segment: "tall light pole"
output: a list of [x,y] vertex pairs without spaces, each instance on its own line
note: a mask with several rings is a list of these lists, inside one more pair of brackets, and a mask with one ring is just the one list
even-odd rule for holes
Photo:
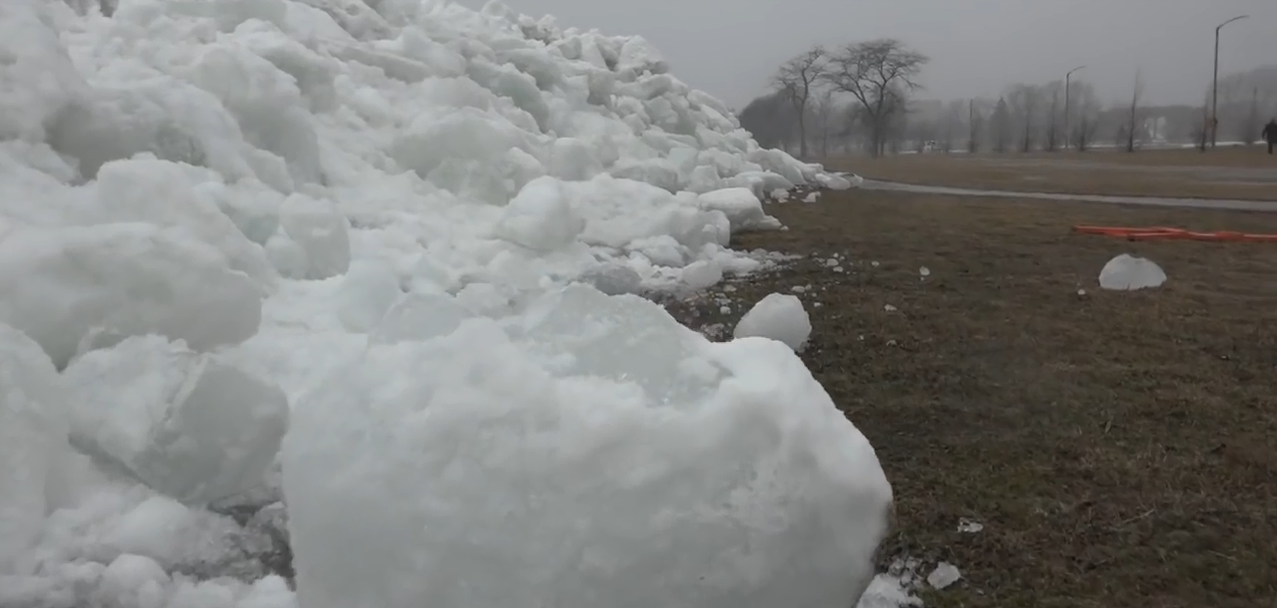
[[1224,22],[1215,28],[1214,67],[1214,71],[1212,89],[1212,100],[1211,123],[1209,126],[1211,134],[1211,149],[1216,147],[1216,137],[1218,121],[1217,110],[1218,77],[1219,63],[1220,30],[1226,25],[1235,21],[1247,18],[1249,15],[1241,15]]
[[1065,147],[1067,152],[1070,135],[1070,122],[1071,118],[1070,105],[1071,98],[1070,93],[1071,75],[1075,72],[1085,68],[1087,66],[1083,65],[1075,68],[1066,73],[1065,103],[1064,134],[1066,145]]

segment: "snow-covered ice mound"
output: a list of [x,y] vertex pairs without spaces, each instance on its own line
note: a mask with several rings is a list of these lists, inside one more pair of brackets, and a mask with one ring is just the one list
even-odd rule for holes
[[1102,269],[1099,275],[1099,283],[1102,289],[1128,291],[1159,287],[1167,281],[1167,276],[1160,266],[1148,259],[1125,254],[1121,254],[1110,260]]
[[790,351],[760,339],[715,346],[681,329],[659,308],[619,294],[710,285],[763,263],[728,247],[733,231],[777,227],[759,201],[774,189],[851,187],[852,181],[755,144],[722,102],[683,84],[644,39],[559,28],[492,3],[477,12],[444,0],[114,0],[0,1],[0,359],[0,605],[232,606],[266,608],[294,602],[284,582],[248,565],[263,537],[211,509],[285,503],[294,514],[301,593],[313,601],[382,606],[547,604],[828,605],[863,587],[891,494],[872,450]]
[[[789,348],[772,340],[746,339],[716,345],[677,323],[656,304],[634,296],[609,297],[588,286],[574,286],[531,302],[522,315],[503,319],[469,319],[434,338],[374,345],[298,402],[282,460],[301,604],[308,608],[363,606],[409,607],[428,597],[431,606],[846,606],[870,583],[873,547],[884,532],[891,491],[867,441],[839,412]],[[451,315],[444,300],[436,300],[442,314]]]
[[733,333],[733,338],[762,337],[772,339],[783,343],[795,351],[800,351],[807,341],[812,331],[812,325],[799,297],[787,294],[771,293],[755,304],[738,322]]

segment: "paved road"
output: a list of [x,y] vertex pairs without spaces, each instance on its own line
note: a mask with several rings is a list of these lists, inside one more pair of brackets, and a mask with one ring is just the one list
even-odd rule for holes
[[999,191],[933,186],[916,185],[865,179],[860,185],[862,189],[959,196],[998,197],[1055,201],[1067,201],[1114,204],[1146,205],[1151,206],[1220,209],[1273,212],[1277,212],[1277,201],[1256,201],[1221,199],[1171,198],[1155,197],[1092,195],[1053,193]]

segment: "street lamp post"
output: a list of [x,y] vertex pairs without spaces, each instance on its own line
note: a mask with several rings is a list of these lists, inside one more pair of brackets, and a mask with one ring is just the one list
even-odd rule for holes
[[1071,115],[1070,108],[1070,104],[1071,98],[1070,93],[1071,75],[1075,72],[1085,68],[1085,65],[1074,68],[1066,73],[1065,104],[1064,131],[1064,135],[1066,143],[1066,151],[1067,151],[1069,139],[1071,137],[1070,128]]
[[1240,15],[1222,23],[1215,28],[1214,65],[1212,92],[1212,99],[1211,122],[1209,126],[1211,134],[1211,149],[1215,148],[1217,140],[1216,136],[1218,123],[1217,106],[1219,59],[1220,31],[1225,25],[1248,17],[1248,15]]

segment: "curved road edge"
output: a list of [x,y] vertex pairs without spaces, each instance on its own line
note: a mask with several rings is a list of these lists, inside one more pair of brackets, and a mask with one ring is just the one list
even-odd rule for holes
[[[908,184],[863,178],[858,185],[860,189],[955,196],[1013,198],[1049,201],[1060,201],[1190,208],[1272,212],[1277,212],[1277,201],[1261,201],[1228,199],[1176,198],[1141,196],[1098,195],[988,190]],[[852,174],[843,174],[849,178]]]

